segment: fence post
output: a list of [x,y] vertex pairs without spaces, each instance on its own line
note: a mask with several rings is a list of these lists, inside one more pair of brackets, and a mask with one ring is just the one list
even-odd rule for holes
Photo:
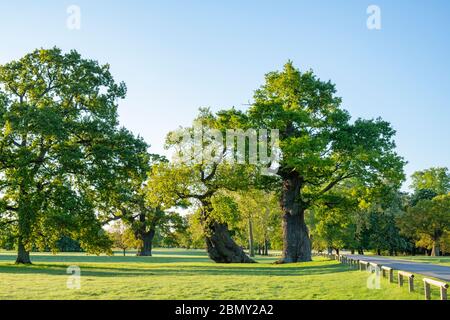
[[431,298],[431,290],[430,285],[426,280],[425,278],[424,280],[424,286],[425,296],[425,300],[430,300]]
[[401,271],[398,271],[398,280],[400,288],[402,285],[403,287],[403,277],[408,277],[408,286],[409,292],[413,292],[414,290],[414,276],[413,274]]
[[447,300],[447,288],[443,286],[440,288],[440,292],[441,300]]
[[409,278],[409,292],[413,292],[414,290],[414,275],[411,275]]
[[447,288],[450,286],[446,283],[426,278],[423,279],[424,282],[425,296],[426,301],[431,299],[431,285],[434,285],[440,288],[440,294],[441,300],[447,300]]

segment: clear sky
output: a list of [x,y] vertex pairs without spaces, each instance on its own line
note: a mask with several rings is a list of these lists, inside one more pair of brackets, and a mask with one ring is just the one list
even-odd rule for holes
[[[390,122],[397,131],[396,139],[399,153],[409,161],[406,170],[407,174],[433,166],[450,166],[450,1],[401,0],[291,1],[187,1],[143,1],[22,0],[8,1],[0,0],[0,64],[15,59],[36,48],[58,46],[64,50],[77,49],[83,56],[111,64],[113,74],[117,80],[125,81],[128,87],[128,96],[120,105],[120,118],[123,125],[145,138],[152,146],[151,151],[162,153],[165,134],[170,130],[190,123],[199,107],[206,106],[216,110],[233,106],[244,108],[251,99],[254,90],[262,84],[265,72],[280,69],[289,58],[302,70],[311,69],[323,80],[331,80],[337,85],[338,95],[343,98],[343,106],[355,117],[373,118],[379,116]],[[381,10],[381,30],[369,30],[366,25],[368,5],[378,5]],[[81,30],[69,30],[66,23],[69,15],[66,11],[70,5],[77,5],[81,10]]]

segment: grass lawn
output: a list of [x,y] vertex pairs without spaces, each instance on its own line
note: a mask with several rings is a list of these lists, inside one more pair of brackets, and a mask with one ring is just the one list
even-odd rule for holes
[[[381,289],[367,289],[368,273],[351,269],[333,260],[315,257],[313,262],[282,265],[273,264],[277,257],[257,258],[259,264],[217,264],[210,261],[203,250],[155,249],[153,257],[122,256],[117,251],[115,256],[97,256],[75,253],[63,253],[55,255],[43,253],[32,253],[33,266],[18,266],[14,264],[15,252],[0,252],[0,299],[281,299],[423,299],[423,290],[418,287],[415,293],[409,293],[406,287],[400,288],[395,284],[389,284],[386,279],[381,281]],[[66,268],[72,264],[81,268],[81,289],[68,289]],[[419,278],[417,284],[422,285]]]

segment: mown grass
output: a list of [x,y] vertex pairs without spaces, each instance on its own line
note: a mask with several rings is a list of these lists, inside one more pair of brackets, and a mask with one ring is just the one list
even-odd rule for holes
[[[277,257],[257,257],[258,264],[217,264],[210,261],[203,250],[156,249],[153,257],[137,257],[131,254],[124,257],[117,252],[115,256],[96,256],[74,253],[49,254],[39,253],[32,255],[33,266],[19,266],[14,264],[15,254],[11,252],[0,253],[0,299],[225,299],[336,299],[340,300],[357,299],[423,299],[423,294],[419,287],[415,293],[408,293],[407,287],[400,288],[395,284],[391,284],[386,280],[381,280],[381,289],[369,289],[367,285],[369,274],[365,272],[354,270],[333,260],[317,257],[311,262],[281,265],[273,264]],[[67,289],[67,267],[73,265],[81,267],[81,290]]]

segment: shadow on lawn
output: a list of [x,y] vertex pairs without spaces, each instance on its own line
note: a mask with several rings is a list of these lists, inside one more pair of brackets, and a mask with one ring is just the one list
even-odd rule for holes
[[[151,275],[160,276],[245,276],[291,276],[314,275],[319,275],[349,271],[348,267],[338,264],[333,264],[314,266],[316,265],[272,265],[262,264],[240,265],[230,265],[209,263],[201,266],[189,265],[145,266],[141,268],[118,267],[101,266],[101,264],[92,266],[86,266],[80,265],[82,275],[89,277],[124,277],[147,276]],[[66,275],[66,269],[68,265],[62,264],[43,264],[39,263],[31,266],[19,266],[11,264],[0,266],[0,273],[20,274]]]
[[[45,254],[31,254],[31,260],[35,263],[45,262],[50,263],[54,262],[57,263],[130,263],[159,263],[194,262],[212,262],[206,255],[203,255],[199,252],[194,252],[186,254],[180,252],[179,255],[175,252],[171,253],[155,251],[153,257],[138,257],[134,255],[130,255],[124,256],[116,252],[114,256],[99,256],[82,254],[60,253],[56,255],[52,255],[51,253]],[[4,253],[0,255],[0,262],[14,262],[16,258],[16,253]]]

